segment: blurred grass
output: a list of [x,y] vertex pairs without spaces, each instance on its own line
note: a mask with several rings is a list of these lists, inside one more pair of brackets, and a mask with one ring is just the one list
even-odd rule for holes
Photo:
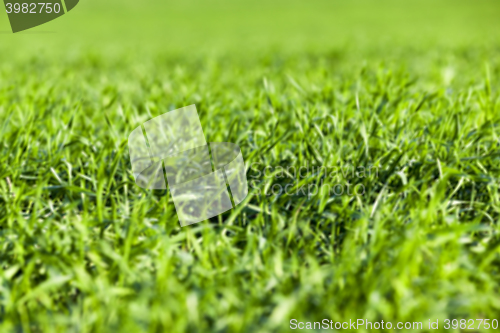
[[[30,49],[40,49],[57,53],[70,53],[72,49],[90,48],[94,50],[135,49],[175,52],[180,50],[185,55],[202,51],[223,52],[244,51],[269,49],[298,51],[329,50],[334,47],[359,46],[363,49],[371,47],[383,47],[386,54],[392,48],[404,46],[479,46],[498,40],[500,6],[496,0],[486,0],[396,1],[392,0],[372,1],[368,0],[336,1],[317,0],[309,1],[228,1],[222,0],[200,1],[196,0],[178,1],[87,1],[80,2],[77,10],[59,19],[21,34],[13,35],[2,34],[2,47],[9,48],[23,46]],[[7,16],[3,13],[0,31],[9,31]],[[45,34],[36,32],[54,32]]]
[[[51,23],[21,34],[0,33],[0,332],[74,332],[287,331],[292,318],[304,321],[322,320],[421,321],[450,318],[499,318],[500,253],[498,227],[500,44],[499,4],[495,1],[331,1],[290,2],[156,1],[83,1],[73,12]],[[236,211],[181,230],[168,192],[140,190],[132,180],[126,140],[130,131],[151,117],[195,102],[208,141],[239,142],[248,165],[257,162],[263,166],[346,165],[380,166],[379,176],[352,180],[365,185],[364,196],[258,196],[255,191]],[[260,180],[260,189],[285,182],[280,177],[259,178],[249,169],[249,180]],[[1,31],[9,31],[6,14],[0,14]],[[306,185],[319,182],[316,176],[303,181]]]

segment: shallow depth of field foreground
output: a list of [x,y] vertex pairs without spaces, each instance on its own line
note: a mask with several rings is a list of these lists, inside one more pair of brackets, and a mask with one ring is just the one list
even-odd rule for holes
[[[20,34],[11,34],[5,12],[0,12],[0,332],[290,332],[290,322],[369,320],[373,322],[424,322],[439,320],[439,332],[445,319],[500,319],[500,190],[500,6],[496,0],[416,1],[258,1],[250,3],[222,1],[87,1],[60,19]],[[235,209],[204,222],[181,229],[169,191],[145,190],[134,185],[126,139],[132,130],[154,116],[196,103],[207,142],[236,142],[242,149],[251,191],[246,200]]]

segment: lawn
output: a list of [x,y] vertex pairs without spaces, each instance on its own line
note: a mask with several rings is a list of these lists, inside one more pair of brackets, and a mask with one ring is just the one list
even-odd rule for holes
[[[459,331],[444,328],[445,319],[500,319],[500,146],[500,4],[494,0],[385,1],[236,1],[86,1],[59,19],[26,32],[11,34],[6,13],[0,13],[0,332],[290,332],[290,321],[304,322],[364,320],[372,322],[423,322],[423,329],[408,329],[414,332],[427,331],[429,321],[439,321],[439,331]],[[181,229],[169,191],[142,189],[135,185],[130,163],[127,138],[133,129],[157,115],[196,103],[206,140],[239,143],[245,160],[250,193],[244,202],[225,214]]]

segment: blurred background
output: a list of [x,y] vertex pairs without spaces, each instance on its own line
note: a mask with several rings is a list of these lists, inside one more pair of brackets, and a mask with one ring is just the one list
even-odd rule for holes
[[201,52],[246,52],[272,50],[283,52],[298,52],[308,50],[356,49],[357,45],[363,45],[363,51],[372,48],[382,48],[390,53],[391,48],[405,46],[413,47],[432,46],[455,47],[487,44],[497,40],[500,33],[500,2],[495,0],[418,0],[397,1],[393,0],[354,0],[350,1],[326,0],[299,1],[295,0],[240,1],[212,0],[206,1],[190,0],[180,1],[82,0],[75,10],[52,22],[18,34],[12,34],[6,13],[0,13],[0,50],[10,53],[19,48],[28,52],[42,52],[70,55],[83,49],[94,52],[113,52],[126,50],[146,53],[155,50],[172,53],[195,54]]

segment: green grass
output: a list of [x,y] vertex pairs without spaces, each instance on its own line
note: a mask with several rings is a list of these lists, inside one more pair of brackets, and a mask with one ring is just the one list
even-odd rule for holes
[[[372,2],[367,0],[351,2],[284,3],[162,2],[152,9],[146,2],[83,2],[71,13],[30,33],[0,35],[0,304],[0,332],[179,332],[183,331],[250,332],[289,331],[290,319],[305,321],[364,319],[372,321],[422,321],[452,319],[500,319],[499,283],[500,279],[499,191],[500,81],[499,5],[492,1],[420,3]],[[242,146],[252,192],[238,208],[205,222],[181,229],[168,191],[146,191],[134,185],[126,141],[131,130],[155,115],[196,103],[207,141],[230,141]],[[306,167],[376,167],[378,172],[362,178],[347,174],[324,178],[311,172],[299,179],[259,174],[266,165],[278,169]],[[261,195],[292,182],[301,184],[363,185],[364,195]]]

